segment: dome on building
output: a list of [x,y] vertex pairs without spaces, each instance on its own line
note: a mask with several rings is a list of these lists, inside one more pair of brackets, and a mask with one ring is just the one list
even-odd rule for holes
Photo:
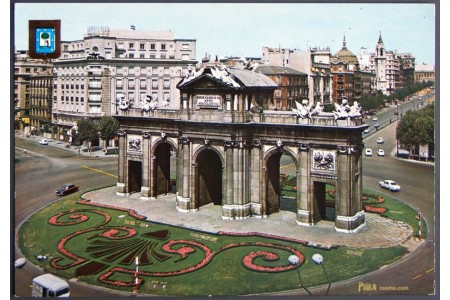
[[341,61],[346,61],[350,64],[358,64],[358,60],[356,55],[354,55],[351,51],[346,48],[346,44],[345,37],[344,35],[343,45],[342,49],[338,51],[335,55],[335,57],[339,59]]

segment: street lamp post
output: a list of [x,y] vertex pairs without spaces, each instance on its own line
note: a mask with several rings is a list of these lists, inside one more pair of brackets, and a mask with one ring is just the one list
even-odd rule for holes
[[317,265],[321,265],[326,278],[328,283],[328,286],[326,294],[327,295],[329,294],[330,286],[331,288],[331,283],[328,276],[324,266],[324,261],[322,255],[318,254],[314,254],[312,257],[313,262],[317,264]]
[[299,269],[299,259],[296,255],[292,255],[290,256],[289,256],[288,260],[290,264],[296,266],[296,268],[300,283],[301,287],[305,289],[308,293],[310,295],[312,295],[310,291],[305,287],[302,281],[302,280]]

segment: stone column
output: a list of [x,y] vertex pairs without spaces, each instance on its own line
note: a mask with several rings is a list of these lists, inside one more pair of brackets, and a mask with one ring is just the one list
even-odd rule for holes
[[261,143],[260,141],[252,141],[252,143],[249,147],[249,165],[248,184],[249,192],[248,190],[249,198],[249,202],[251,205],[251,215],[255,217],[263,217],[263,208],[261,198],[263,192],[261,189],[263,177],[264,173],[262,172]]
[[150,185],[153,178],[151,171],[152,170],[150,161],[151,151],[150,146],[151,148],[151,138],[150,133],[145,132],[143,136],[143,185],[141,188],[141,198],[150,198]]
[[312,204],[312,197],[310,194],[310,187],[309,176],[311,167],[310,152],[310,146],[306,144],[302,144],[299,148],[298,160],[299,162],[299,169],[297,172],[297,223],[300,225],[311,226],[313,225]]
[[189,188],[191,175],[190,172],[190,142],[189,138],[180,137],[179,140],[180,153],[179,154],[181,159],[180,163],[182,166],[180,172],[182,172],[181,188],[179,190],[180,192],[177,198],[177,210],[184,212],[188,212],[190,209],[190,192]]
[[128,167],[126,153],[127,153],[126,148],[126,132],[124,131],[120,131],[116,134],[119,136],[119,147],[118,170],[118,178],[116,194],[119,195],[125,195],[127,192],[127,187],[126,185],[127,181]]
[[336,210],[336,215],[335,226],[337,231],[344,232],[354,232],[359,229],[360,226],[364,225],[365,217],[363,210],[359,211],[359,206],[355,203],[361,199],[361,195],[357,195],[357,190],[356,186],[355,175],[357,168],[355,168],[355,147],[351,146],[339,146],[337,152],[339,156],[337,165],[338,167],[337,173],[338,177],[337,183],[338,187],[336,193],[336,201],[337,205]]

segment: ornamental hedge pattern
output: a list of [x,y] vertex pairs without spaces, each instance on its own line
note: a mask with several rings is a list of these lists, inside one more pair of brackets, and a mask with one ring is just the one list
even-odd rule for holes
[[[145,225],[145,229],[138,230],[130,226],[118,226],[110,225],[112,217],[101,208],[127,212],[132,219],[147,223],[144,216],[139,215],[135,211],[109,205],[94,203],[88,200],[81,200],[77,203],[96,208],[84,209],[74,209],[58,213],[48,218],[48,225],[55,226],[74,227],[74,231],[60,239],[57,244],[57,250],[60,255],[50,260],[50,266],[55,269],[62,270],[74,269],[75,276],[98,276],[97,280],[102,283],[113,287],[136,288],[135,276],[138,275],[138,285],[142,285],[148,277],[162,277],[179,276],[191,273],[207,266],[216,258],[219,253],[238,247],[251,247],[248,253],[239,259],[243,268],[252,272],[277,273],[292,270],[297,266],[290,265],[286,259],[280,260],[280,254],[284,257],[295,254],[299,259],[299,267],[305,262],[304,254],[296,248],[278,243],[249,241],[229,244],[213,249],[199,241],[188,239],[170,239],[171,234],[170,230],[152,230],[152,226]],[[219,232],[217,236],[232,236],[249,237],[256,236],[307,246],[307,241],[281,237],[268,234],[254,233],[246,233],[238,234],[227,232]],[[173,262],[172,269],[157,270],[153,267],[145,267],[163,261]],[[87,244],[84,251],[70,251],[80,238]],[[97,220],[96,225],[77,230],[80,225]],[[135,257],[139,257],[139,270],[136,275]]]

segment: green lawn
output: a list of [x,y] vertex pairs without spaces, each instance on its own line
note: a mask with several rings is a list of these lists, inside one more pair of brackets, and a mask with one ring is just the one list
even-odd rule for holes
[[[120,287],[99,281],[100,277],[116,267],[122,268],[125,272],[113,272],[107,278],[112,281],[133,282],[134,259],[130,264],[124,263],[127,257],[132,258],[136,255],[141,256],[141,262],[147,257],[148,264],[139,266],[139,271],[147,274],[140,277],[144,280],[138,292],[148,294],[181,296],[224,295],[242,295],[266,293],[295,289],[300,286],[295,269],[270,273],[263,271],[250,270],[244,266],[244,258],[261,251],[275,254],[279,259],[270,262],[256,255],[252,262],[259,268],[269,267],[273,269],[289,266],[287,259],[295,251],[300,251],[306,259],[300,270],[305,285],[309,287],[325,284],[326,279],[320,267],[311,262],[312,254],[319,253],[324,257],[328,274],[331,281],[336,282],[371,272],[398,260],[408,252],[403,246],[380,249],[360,249],[343,247],[327,250],[309,247],[299,241],[272,238],[261,236],[236,236],[218,235],[135,219],[126,212],[108,208],[102,208],[78,203],[80,193],[66,197],[44,208],[29,218],[19,229],[19,246],[26,257],[44,270],[69,279],[76,277],[81,281],[91,284],[133,292],[133,287]],[[414,211],[390,197],[385,196],[385,204],[388,209],[386,216],[408,223],[416,221]],[[74,235],[64,245],[64,250],[85,260],[78,265],[61,270],[53,267],[50,262],[55,258],[61,258],[57,265],[70,265],[75,261],[74,257],[69,257],[65,251],[58,251],[58,243],[69,235]],[[95,264],[103,266],[95,274],[77,275],[81,270]],[[60,213],[72,211],[53,220],[62,223],[58,226],[49,224],[50,218]],[[173,251],[168,252],[162,247],[173,241],[182,241],[169,248]],[[50,258],[43,262],[36,261],[35,255],[45,255]],[[129,232],[125,230],[135,230],[136,234],[127,238],[119,238]],[[179,272],[183,273],[168,276],[170,272]],[[203,261],[209,261],[197,268]],[[111,219],[105,223],[108,215]],[[109,238],[105,233],[110,233]]]

